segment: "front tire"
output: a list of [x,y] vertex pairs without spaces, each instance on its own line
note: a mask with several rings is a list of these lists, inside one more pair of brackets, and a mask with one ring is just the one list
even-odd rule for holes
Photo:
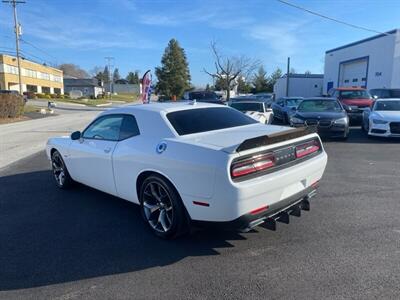
[[151,175],[145,179],[141,186],[140,193],[140,202],[142,215],[145,221],[149,226],[153,233],[159,237],[165,239],[173,239],[185,233],[189,230],[189,221],[184,207],[179,195],[173,186],[169,182],[159,175]]
[[55,180],[57,186],[62,189],[66,189],[70,187],[73,183],[73,181],[69,174],[68,170],[66,166],[60,153],[56,150],[52,153],[51,157],[52,169],[53,177]]

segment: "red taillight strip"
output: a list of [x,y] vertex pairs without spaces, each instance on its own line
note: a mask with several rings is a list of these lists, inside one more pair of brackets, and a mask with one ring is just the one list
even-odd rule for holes
[[318,151],[320,150],[320,146],[318,142],[315,140],[296,146],[296,156],[297,158],[301,158],[308,155]]
[[253,157],[253,158],[238,162],[233,164],[231,170],[232,177],[236,178],[237,177],[243,176],[249,174],[259,171],[267,169],[274,166],[275,164],[275,159],[272,153],[268,153],[268,154],[261,155]]
[[251,211],[250,214],[254,215],[260,213],[269,209],[269,207],[270,206],[266,205]]

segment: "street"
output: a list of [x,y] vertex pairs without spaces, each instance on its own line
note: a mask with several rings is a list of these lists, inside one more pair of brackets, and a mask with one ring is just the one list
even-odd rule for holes
[[[0,169],[11,163],[15,162],[20,159],[33,154],[43,149],[48,138],[54,136],[67,135],[76,130],[81,130],[98,114],[104,109],[62,103],[58,105],[54,110],[55,116],[50,116],[44,119],[38,119],[15,123],[1,125],[0,136]],[[44,101],[30,100],[29,104],[35,105],[43,108],[47,107],[47,102]]]
[[[272,232],[262,227],[245,234],[230,232],[203,230],[177,240],[165,241],[153,236],[143,223],[138,206],[81,185],[69,190],[59,190],[52,181],[49,164],[43,151],[3,168],[0,172],[0,284],[0,299],[122,299],[189,299],[377,299],[400,299],[400,293],[400,192],[399,188],[400,162],[399,141],[366,138],[359,128],[352,128],[349,141],[326,141],[324,145],[329,156],[328,166],[320,187],[318,196],[313,199],[310,212],[302,212],[302,218],[291,217],[289,226],[279,222],[277,232]],[[85,124],[94,111],[73,117]],[[75,123],[70,129],[77,128],[79,124]],[[29,127],[29,122],[20,125]]]

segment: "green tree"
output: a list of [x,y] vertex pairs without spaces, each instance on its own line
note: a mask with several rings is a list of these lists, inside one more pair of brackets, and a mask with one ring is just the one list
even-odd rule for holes
[[114,72],[113,73],[113,80],[114,82],[122,78],[120,77],[122,76],[120,76],[118,68],[115,68]]
[[207,91],[211,91],[210,85],[207,83],[205,90]]
[[254,91],[257,93],[264,92],[268,92],[270,89],[268,77],[266,72],[263,66],[261,65],[258,70],[253,79],[253,81]]
[[184,49],[180,46],[177,40],[171,39],[166,47],[163,55],[161,61],[161,66],[155,69],[155,73],[158,79],[156,90],[159,94],[163,94],[169,98],[176,96],[178,98],[182,97],[183,94],[186,89],[190,88],[190,82],[191,78],[187,60]]
[[137,71],[133,72],[129,72],[127,76],[126,75],[126,79],[129,83],[130,84],[138,84],[140,83],[139,72]]
[[237,89],[238,93],[244,93],[246,94],[251,92],[252,88],[249,82],[246,82],[243,77],[239,77],[237,83]]
[[105,66],[103,73],[102,71],[103,77],[103,81],[106,85],[107,84],[110,82],[110,73],[108,67],[109,66]]
[[282,77],[282,70],[279,68],[278,68],[270,75],[269,80],[269,91],[272,91],[274,85],[279,78]]

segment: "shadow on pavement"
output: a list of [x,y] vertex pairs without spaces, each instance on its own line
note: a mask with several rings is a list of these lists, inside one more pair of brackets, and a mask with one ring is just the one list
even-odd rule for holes
[[0,178],[0,290],[21,289],[67,282],[107,275],[134,271],[172,264],[186,257],[193,256],[219,255],[215,248],[233,247],[227,240],[246,239],[237,233],[228,232],[200,231],[191,236],[172,241],[161,240],[153,235],[147,228],[141,218],[139,209],[136,205],[81,185],[76,185],[73,189],[66,191],[56,189],[49,170],[42,170],[33,172],[9,175]]

